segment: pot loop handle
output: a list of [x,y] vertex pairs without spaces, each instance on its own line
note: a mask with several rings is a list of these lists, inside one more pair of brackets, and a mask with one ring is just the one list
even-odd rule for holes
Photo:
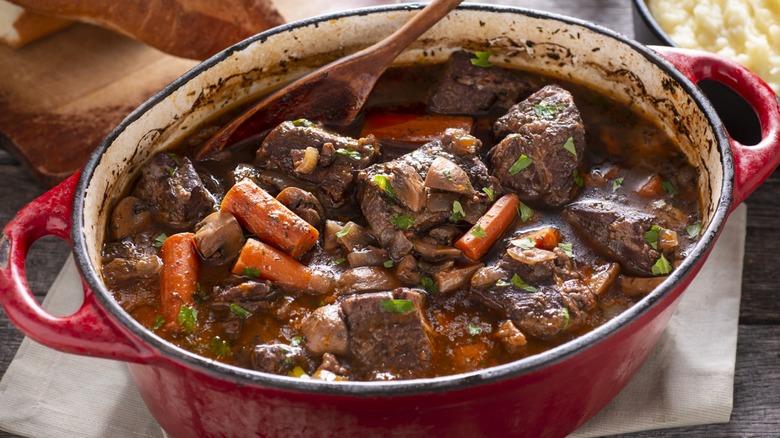
[[732,153],[734,157],[735,173],[734,202],[731,207],[733,209],[741,203],[759,186],[763,183],[780,163],[780,99],[769,86],[757,75],[738,63],[708,52],[661,46],[650,46],[673,64],[685,75],[695,83],[705,79],[710,79],[721,83],[733,89],[748,103],[757,114],[761,127],[761,141],[754,146],[744,145],[730,137]]
[[51,315],[40,306],[34,297],[27,282],[25,267],[26,256],[32,243],[44,236],[53,235],[70,243],[72,203],[80,171],[27,205],[4,227],[0,245],[0,300],[10,320],[24,333],[32,339],[46,346],[67,353],[142,363],[148,362],[152,357],[151,351],[131,334],[109,319],[92,292],[83,282],[84,300],[80,309],[70,316],[58,317]]

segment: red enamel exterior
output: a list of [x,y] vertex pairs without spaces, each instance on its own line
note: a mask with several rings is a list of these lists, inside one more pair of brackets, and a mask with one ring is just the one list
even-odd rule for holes
[[[601,410],[633,377],[659,339],[682,294],[704,262],[708,248],[695,255],[699,261],[673,289],[630,322],[579,352],[508,377],[441,390],[414,390],[407,394],[381,395],[362,390],[358,383],[353,393],[326,393],[297,390],[295,384],[267,386],[219,373],[219,367],[208,369],[192,365],[183,355],[159,350],[137,337],[106,308],[85,283],[83,307],[70,317],[54,317],[45,312],[34,299],[25,279],[25,257],[32,242],[45,235],[54,235],[69,241],[71,211],[78,175],[73,176],[24,208],[4,229],[0,249],[0,300],[10,318],[25,334],[45,345],[64,352],[127,361],[148,409],[171,437],[216,436],[507,436],[565,436]],[[744,69],[716,57],[665,48],[657,48],[695,82],[703,77],[723,80],[746,96],[759,114],[765,138],[756,148],[732,143],[736,169],[723,169],[724,179],[735,173],[734,207],[752,192],[780,162],[780,109],[774,95],[767,95],[765,83]],[[91,267],[79,262],[82,272]]]

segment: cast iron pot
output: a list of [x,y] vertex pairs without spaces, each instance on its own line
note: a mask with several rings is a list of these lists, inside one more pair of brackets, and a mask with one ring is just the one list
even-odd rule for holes
[[[748,196],[780,162],[780,109],[772,91],[754,75],[739,66],[707,54],[666,48],[648,48],[604,28],[571,18],[527,10],[480,5],[463,5],[421,38],[397,62],[441,62],[455,49],[490,50],[496,60],[541,73],[576,80],[630,104],[649,115],[678,142],[700,172],[704,231],[689,257],[656,289],[632,308],[590,333],[544,353],[498,367],[446,377],[392,382],[321,382],[255,372],[211,361],[171,345],[140,325],[118,305],[100,278],[100,251],[111,206],[143,162],[187,134],[214,113],[248,99],[267,88],[383,37],[406,21],[422,5],[405,5],[353,11],[302,21],[265,32],[224,51],[190,71],[133,112],[107,137],[80,172],[28,205],[5,228],[0,247],[0,298],[11,320],[32,339],[61,351],[126,361],[147,406],[165,431],[173,437],[212,436],[362,436],[385,435],[422,436],[562,436],[576,429],[608,403],[633,376],[659,339],[683,292],[705,260],[731,210]],[[53,317],[40,308],[26,285],[24,262],[29,245],[45,234],[71,241],[77,265],[84,280],[84,304],[68,317]],[[694,84],[703,77],[721,81],[739,90],[760,115],[763,139],[757,146],[747,147],[729,138],[712,107]]]

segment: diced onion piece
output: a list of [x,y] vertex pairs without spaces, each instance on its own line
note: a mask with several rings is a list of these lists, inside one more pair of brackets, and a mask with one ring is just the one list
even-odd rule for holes
[[319,150],[313,147],[307,147],[305,151],[304,156],[300,164],[296,165],[295,172],[302,174],[308,174],[312,172],[316,167],[318,163],[319,159]]

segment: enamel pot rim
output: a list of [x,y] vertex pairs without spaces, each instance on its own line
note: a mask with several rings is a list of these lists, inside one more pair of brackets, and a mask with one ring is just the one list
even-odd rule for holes
[[364,397],[393,397],[406,395],[440,393],[503,381],[532,373],[569,359],[606,340],[636,321],[657,304],[668,298],[703,261],[721,229],[733,202],[734,161],[727,136],[716,113],[704,96],[691,81],[667,60],[647,47],[605,27],[581,20],[556,14],[520,8],[477,4],[463,4],[458,9],[489,12],[519,14],[584,27],[630,46],[677,81],[705,115],[717,140],[724,180],[718,202],[707,228],[687,258],[661,285],[629,309],[594,330],[551,350],[507,364],[467,373],[425,379],[373,382],[328,382],[305,380],[254,371],[220,363],[197,355],[165,341],[141,325],[122,308],[103,283],[88,257],[83,212],[85,196],[90,180],[104,153],[125,129],[147,111],[197,75],[226,59],[232,54],[273,35],[288,32],[294,29],[338,18],[420,9],[422,4],[405,4],[358,9],[317,17],[284,25],[256,35],[221,52],[190,70],[137,108],[111,132],[90,157],[80,176],[73,203],[72,222],[72,242],[77,266],[85,280],[102,306],[122,325],[158,353],[149,363],[154,364],[173,361],[215,377],[241,385],[257,386],[295,392]]

